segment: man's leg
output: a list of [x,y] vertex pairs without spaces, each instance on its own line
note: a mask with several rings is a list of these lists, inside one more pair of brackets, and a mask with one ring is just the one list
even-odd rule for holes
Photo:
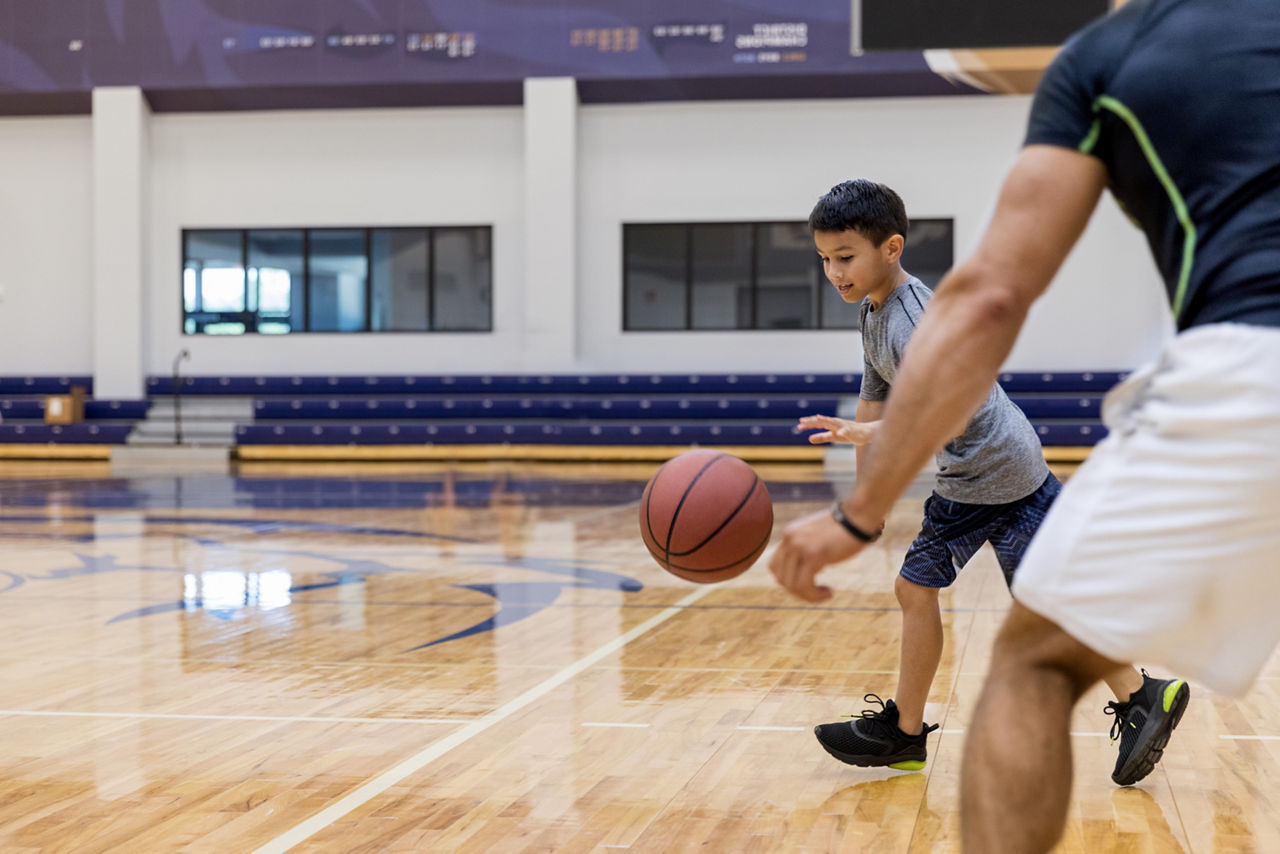
[[1058,627],[1015,601],[996,641],[992,662],[966,741],[963,764],[961,801],[963,848],[970,852],[1046,852],[1059,840],[1066,820],[1072,771],[1068,721],[1074,704],[1091,685],[1121,666],[1084,646]]
[[911,736],[922,732],[924,707],[940,661],[944,642],[937,589],[918,585],[899,575],[895,582],[895,591],[902,610],[902,624],[899,679],[894,699],[899,711],[898,728]]
[[1144,682],[1142,674],[1132,666],[1125,666],[1105,675],[1103,679],[1117,701],[1124,702],[1128,701],[1131,694],[1138,692],[1142,689]]

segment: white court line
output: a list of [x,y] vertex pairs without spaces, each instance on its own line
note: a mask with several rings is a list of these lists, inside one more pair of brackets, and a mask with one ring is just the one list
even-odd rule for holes
[[715,588],[709,585],[697,589],[674,604],[516,697],[502,706],[435,742],[417,754],[405,760],[256,850],[253,854],[282,854],[333,823],[448,752],[541,698],[593,665],[672,617],[681,613],[684,608],[711,592]]
[[610,722],[583,722],[580,726],[587,727],[618,728],[647,728],[651,725],[647,723],[632,723]]
[[794,726],[778,726],[756,725],[740,725],[736,729],[750,731],[807,731],[810,727]]
[[0,716],[68,717],[142,719],[204,720],[209,721],[260,721],[304,723],[387,723],[438,724],[459,724],[471,722],[477,718],[456,718],[452,719],[352,717],[286,716],[223,715],[204,715],[128,712],[86,712],[47,710],[10,710],[0,709]]
[[[1073,731],[1068,734],[1074,737],[1109,737],[1109,732],[1091,732]],[[948,735],[958,735],[966,733],[964,729],[942,729],[939,734]]]
[[1280,741],[1280,736],[1270,735],[1233,735],[1226,734],[1218,736],[1222,739],[1235,740],[1277,741]]

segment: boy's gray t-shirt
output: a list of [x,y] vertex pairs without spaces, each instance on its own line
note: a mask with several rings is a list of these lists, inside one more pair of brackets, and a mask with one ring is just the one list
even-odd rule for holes
[[[970,420],[962,434],[949,442],[937,455],[938,474],[935,492],[945,499],[972,504],[1001,504],[1016,501],[1036,492],[1049,474],[1039,439],[1023,412],[1009,400],[999,385],[994,385],[985,403]],[[932,292],[913,276],[894,290],[879,309],[873,309],[868,298],[860,304],[865,365],[859,398],[870,401],[886,401],[908,342],[919,321]]]

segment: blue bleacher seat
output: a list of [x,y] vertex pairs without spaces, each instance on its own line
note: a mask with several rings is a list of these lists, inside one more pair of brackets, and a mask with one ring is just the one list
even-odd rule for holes
[[[436,376],[298,377],[195,377],[184,380],[183,393],[253,396],[254,422],[239,427],[236,440],[243,444],[434,444],[497,443],[534,444],[804,444],[794,427],[797,416],[819,412],[836,413],[842,399],[857,396],[860,374],[809,374]],[[1107,433],[1098,420],[1103,393],[1126,375],[1118,371],[1038,372],[1004,374],[1000,380],[1014,402],[1026,412],[1046,445],[1091,445]],[[172,380],[155,376],[148,381],[152,394],[171,392]]]
[[85,422],[76,424],[62,425],[30,424],[24,425],[0,424],[0,443],[55,443],[86,444],[123,444],[132,429],[133,424],[95,424]]
[[[748,375],[649,375],[435,376],[304,377],[258,376],[184,377],[181,382],[182,394],[250,396],[273,395],[430,394],[455,395],[570,395],[719,394],[856,394],[861,379],[859,374],[752,374]],[[166,376],[151,376],[147,382],[148,395],[173,394],[173,379]]]
[[790,418],[813,413],[835,413],[839,399],[832,397],[799,398],[656,397],[598,397],[556,398],[543,399],[502,397],[398,398],[257,398],[254,402],[254,420],[375,420],[579,418],[614,420],[765,418]]
[[53,394],[68,394],[74,386],[84,387],[86,394],[92,394],[92,378],[88,376],[31,376],[27,377],[0,377],[0,396],[44,395]]
[[1129,372],[1107,371],[1095,372],[1034,372],[1004,373],[1000,375],[999,382],[1007,393],[1024,392],[1052,393],[1057,392],[1105,392],[1127,376]]

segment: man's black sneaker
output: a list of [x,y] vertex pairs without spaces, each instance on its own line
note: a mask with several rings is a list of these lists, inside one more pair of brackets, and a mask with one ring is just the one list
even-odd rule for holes
[[1189,687],[1183,679],[1155,680],[1143,670],[1144,685],[1124,702],[1110,701],[1103,710],[1116,717],[1111,729],[1112,741],[1120,740],[1118,758],[1112,776],[1114,782],[1122,786],[1132,785],[1148,775],[1159,761],[1173,731],[1179,723],[1189,699]]
[[883,701],[876,694],[866,694],[863,701],[879,703],[881,708],[865,710],[852,720],[819,725],[814,728],[815,736],[824,749],[834,757],[845,763],[858,766],[885,766],[900,770],[922,770],[927,762],[926,741],[928,734],[938,729],[938,725],[926,725],[918,736],[908,735],[898,728],[899,711],[893,700]]

